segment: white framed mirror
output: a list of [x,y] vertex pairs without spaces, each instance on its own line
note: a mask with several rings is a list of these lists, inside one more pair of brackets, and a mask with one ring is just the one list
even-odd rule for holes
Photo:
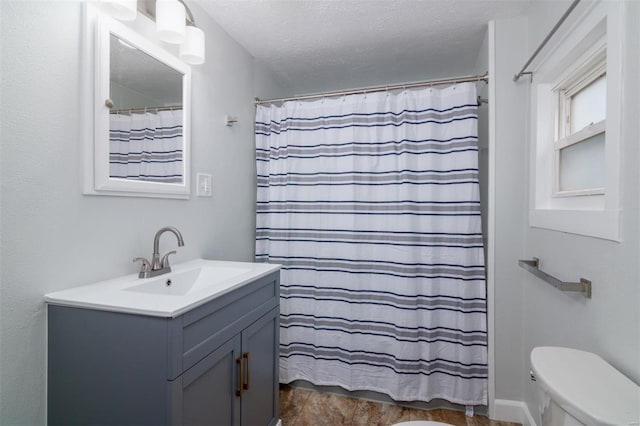
[[100,16],[95,20],[94,91],[94,131],[93,194],[171,198],[190,198],[190,67],[175,56],[123,24],[106,16]]

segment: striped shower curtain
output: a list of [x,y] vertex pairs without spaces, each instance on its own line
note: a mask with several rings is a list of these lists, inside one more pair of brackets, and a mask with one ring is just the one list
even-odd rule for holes
[[183,179],[183,154],[182,111],[178,110],[110,115],[110,177],[115,178],[170,183],[181,183]]
[[383,393],[399,401],[427,401],[438,398],[465,405],[487,404],[487,343],[485,275],[480,214],[477,156],[477,110],[475,84],[467,83],[446,88],[360,95],[309,102],[288,102],[280,106],[258,106],[256,114],[257,204],[256,261],[281,263],[281,336],[280,381],[286,383],[300,379],[319,385],[336,385],[348,390],[369,390]]

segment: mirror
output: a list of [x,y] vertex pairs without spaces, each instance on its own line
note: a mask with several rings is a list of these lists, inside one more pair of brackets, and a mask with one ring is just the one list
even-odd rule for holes
[[121,23],[106,17],[99,17],[96,26],[96,52],[94,161],[94,193],[98,194],[182,198],[189,198],[189,106],[190,68],[176,57]]

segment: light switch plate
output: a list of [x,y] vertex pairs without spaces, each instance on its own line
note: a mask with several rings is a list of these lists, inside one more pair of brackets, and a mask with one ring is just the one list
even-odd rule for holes
[[212,174],[197,173],[197,197],[212,197]]

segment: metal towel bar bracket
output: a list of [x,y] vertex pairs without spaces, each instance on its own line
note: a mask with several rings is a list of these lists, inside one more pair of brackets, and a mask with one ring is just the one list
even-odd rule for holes
[[564,282],[544,272],[539,269],[539,259],[535,257],[531,260],[519,260],[518,262],[519,266],[555,287],[561,291],[580,292],[587,298],[591,298],[592,293],[591,289],[592,285],[591,281],[581,277],[579,282]]

